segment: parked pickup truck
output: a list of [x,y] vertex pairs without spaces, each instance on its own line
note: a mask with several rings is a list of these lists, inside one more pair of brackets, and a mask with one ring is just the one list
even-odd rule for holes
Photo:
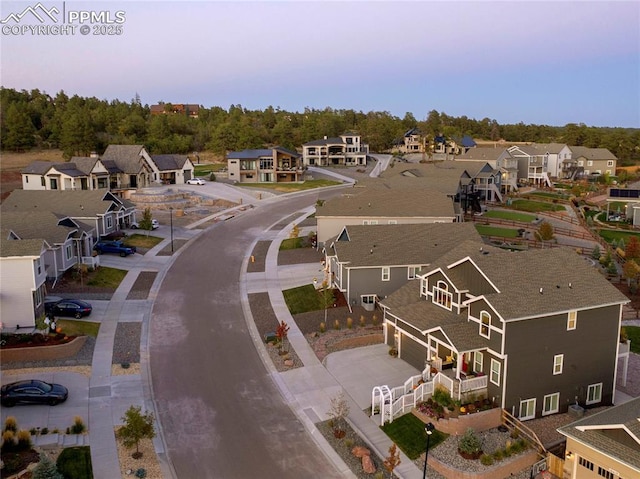
[[94,247],[94,249],[98,254],[107,253],[116,253],[123,257],[132,254],[136,253],[136,248],[124,245],[122,241],[113,241],[103,240],[97,242]]

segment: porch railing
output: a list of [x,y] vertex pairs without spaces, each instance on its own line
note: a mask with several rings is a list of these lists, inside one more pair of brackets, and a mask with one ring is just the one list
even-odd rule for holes
[[81,263],[95,269],[96,268],[100,265],[100,261],[99,256],[88,256],[90,257],[83,256],[85,257],[81,257]]

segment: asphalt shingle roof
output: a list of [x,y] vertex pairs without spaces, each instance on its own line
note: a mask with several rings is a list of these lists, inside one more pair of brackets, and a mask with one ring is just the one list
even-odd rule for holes
[[316,207],[316,217],[380,217],[397,218],[412,217],[455,218],[453,200],[442,193],[421,188],[403,189],[371,188],[354,188],[350,194],[328,200],[321,206]]
[[60,220],[59,216],[47,211],[25,211],[3,212],[2,216],[3,228],[9,229],[22,239],[34,239],[45,240],[50,244],[62,244],[79,229],[77,226],[64,226],[65,222]]
[[231,152],[227,154],[227,159],[256,159],[262,157],[273,157],[273,151],[275,151],[290,155],[296,157],[301,156],[296,152],[292,151],[282,147],[276,147],[272,149],[246,149],[241,151],[237,151]]
[[115,201],[115,196],[105,190],[76,190],[72,191],[62,190],[41,190],[37,191],[13,190],[0,206],[3,216],[6,212],[19,211],[46,211],[72,217],[91,217],[107,213]]
[[39,256],[47,243],[42,239],[23,239],[19,240],[13,239],[9,239],[3,234],[0,238],[0,257],[8,258],[10,257],[33,256]]
[[183,155],[169,154],[165,154],[163,155],[152,155],[151,157],[153,161],[157,167],[160,171],[164,171],[177,170],[182,169],[187,160],[187,156]]
[[611,153],[608,149],[604,148],[590,148],[579,146],[569,146],[572,153],[572,159],[576,159],[580,157],[584,157],[590,160],[617,160],[617,157]]
[[145,147],[141,145],[109,145],[102,156],[103,161],[112,161],[123,173],[130,174],[138,174],[142,169],[143,162],[142,157],[142,151]]
[[[558,429],[561,434],[576,440],[633,468],[640,472],[640,419],[640,398],[635,398],[628,402],[605,410],[593,415],[584,418]],[[611,430],[618,428],[623,425],[628,431],[624,431],[627,435],[611,434]]]
[[[340,262],[347,262],[349,267],[360,267],[390,265],[418,265],[429,264],[454,247],[459,243],[469,239],[482,240],[473,223],[436,223],[432,224],[361,225],[350,225],[345,227],[350,241],[335,241],[333,249]],[[325,243],[330,245],[332,240]]]

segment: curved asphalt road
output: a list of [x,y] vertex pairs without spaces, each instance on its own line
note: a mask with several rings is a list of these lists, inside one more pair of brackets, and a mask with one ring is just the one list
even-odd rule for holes
[[339,193],[341,189],[302,193],[288,198],[281,197],[261,202],[258,208],[247,211],[228,221],[219,223],[199,236],[181,252],[165,276],[153,307],[149,341],[151,380],[158,419],[162,427],[168,457],[177,478],[239,478],[276,478],[280,479],[319,478],[328,479],[341,477],[287,405],[261,360],[250,337],[240,302],[240,278],[243,262],[251,252],[252,245],[275,223],[323,198]]

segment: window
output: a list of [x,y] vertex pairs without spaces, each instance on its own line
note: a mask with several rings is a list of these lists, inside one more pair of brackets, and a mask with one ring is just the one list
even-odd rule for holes
[[577,311],[570,311],[568,314],[567,326],[567,330],[574,330],[576,329],[577,319]]
[[448,285],[442,281],[438,281],[437,286],[434,287],[433,292],[433,302],[449,310],[453,309],[452,308],[452,294],[448,292]]
[[545,395],[543,401],[543,407],[542,416],[555,413],[559,412],[559,393],[553,393],[555,394]]
[[587,166],[593,166],[593,162],[592,160],[588,160],[587,162]]
[[586,459],[582,457],[579,457],[578,464],[579,462],[579,465],[591,471],[595,470],[594,469],[594,464]]
[[39,179],[41,179],[41,186],[45,187],[46,186],[45,177],[43,176]]
[[480,327],[480,335],[486,338],[490,338],[490,329],[491,317],[489,313],[485,311],[482,311],[480,315],[481,322]]
[[605,478],[606,479],[615,479],[616,477],[616,475],[610,471],[607,470],[600,466],[598,468],[598,475]]
[[106,219],[106,228],[108,229],[112,228],[113,224],[113,220],[111,216],[107,216]]
[[481,372],[483,369],[483,353],[478,351],[474,353],[474,359],[473,370],[476,372]]
[[582,160],[578,160],[578,162],[577,163],[579,167],[585,166],[584,165],[584,161]]
[[29,183],[29,177],[27,174],[25,177],[25,182],[28,183]]
[[383,267],[382,270],[382,281],[389,281],[390,279],[390,268],[388,267]]
[[521,421],[535,418],[535,411],[536,399],[532,398],[526,400],[520,401],[520,411],[519,418]]
[[388,220],[388,224],[393,224],[393,225],[397,224],[397,220]]
[[421,269],[421,267],[419,266],[409,266],[408,269],[408,279],[415,279],[418,274],[420,273]]
[[40,275],[42,272],[42,258],[39,258],[34,261],[35,263],[35,267],[37,275]]
[[363,220],[363,225],[376,225],[378,224],[378,220]]
[[563,368],[563,354],[558,354],[560,355],[554,355],[553,368],[553,374],[556,375],[562,374]]
[[362,304],[375,304],[375,295],[363,295],[362,294],[361,299]]
[[614,161],[612,160],[608,160],[607,163],[607,167],[613,167],[614,165]]
[[490,381],[494,384],[499,386],[500,384],[501,366],[500,362],[492,358],[491,362]]
[[260,159],[260,169],[273,169],[273,159],[271,158],[267,159]]
[[425,279],[421,279],[421,296],[427,297],[428,293],[428,282],[426,278]]
[[586,404],[588,405],[597,403],[601,402],[602,396],[602,383],[593,384],[588,386]]
[[67,244],[65,248],[66,260],[68,261],[72,259],[73,257],[73,248],[71,244]]

